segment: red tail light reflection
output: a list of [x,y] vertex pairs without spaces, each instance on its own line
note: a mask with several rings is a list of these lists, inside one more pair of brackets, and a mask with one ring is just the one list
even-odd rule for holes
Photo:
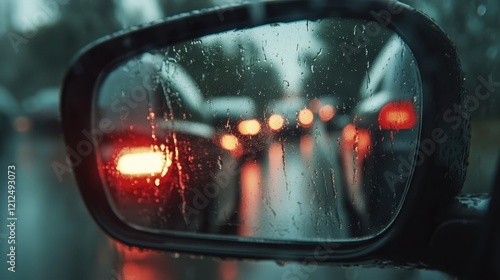
[[160,174],[165,174],[172,162],[171,153],[159,151],[154,151],[149,147],[141,147],[139,148],[128,148],[123,151],[122,152],[117,161],[116,169],[123,175],[135,176]]
[[417,118],[415,110],[412,101],[400,101],[398,102],[392,102],[385,105],[381,110],[379,114],[378,121],[381,129],[389,129],[394,130],[409,129],[414,128],[417,122]]
[[342,135],[342,143],[343,149],[352,149],[358,152],[358,157],[363,157],[369,150],[371,141],[371,137],[367,129],[357,128],[352,124],[348,124],[343,130]]

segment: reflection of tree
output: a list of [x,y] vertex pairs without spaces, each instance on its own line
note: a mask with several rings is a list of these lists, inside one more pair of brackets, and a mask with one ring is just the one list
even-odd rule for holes
[[383,45],[387,42],[390,32],[381,32],[378,36],[370,37],[367,45],[359,47],[358,52],[350,56],[349,62],[344,55],[343,51],[340,46],[343,42],[356,47],[355,38],[361,34],[366,27],[365,23],[358,20],[342,19],[322,20],[317,26],[317,34],[324,42],[321,54],[314,59],[310,61],[311,67],[308,71],[315,71],[306,81],[306,91],[311,97],[331,96],[337,99],[339,106],[344,107],[348,110],[354,108],[359,100],[359,90],[361,86],[361,82],[366,74],[370,65],[380,50]]
[[264,58],[260,58],[256,55],[260,46],[254,41],[246,40],[233,46],[238,49],[233,53],[229,53],[224,50],[221,44],[206,44],[201,41],[188,42],[167,49],[167,56],[174,59],[179,63],[184,66],[187,70],[197,82],[206,97],[229,96],[233,96],[244,95],[253,97],[262,110],[268,99],[274,99],[282,96],[281,85],[270,65],[263,63]]
[[290,95],[296,95],[308,98],[331,96],[335,98],[348,110],[356,105],[359,100],[359,90],[363,79],[368,71],[370,64],[392,33],[385,30],[376,36],[370,37],[366,46],[362,46],[356,54],[352,55],[350,61],[346,59],[339,45],[343,43],[355,44],[355,39],[366,27],[362,22],[354,20],[333,19],[324,21],[307,23],[307,31],[300,31],[301,36],[289,36],[290,31],[298,31],[283,24],[268,30],[260,27],[251,30],[225,33],[206,37],[169,48],[167,52],[169,57],[184,65],[197,81],[206,96],[243,95],[254,97],[261,110],[269,102]]

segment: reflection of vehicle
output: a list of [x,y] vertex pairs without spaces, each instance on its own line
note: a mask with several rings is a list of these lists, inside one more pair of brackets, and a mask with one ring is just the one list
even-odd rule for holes
[[263,150],[265,145],[264,140],[264,133],[262,122],[262,118],[258,118],[257,108],[253,99],[249,97],[237,96],[229,96],[225,97],[220,97],[212,98],[207,101],[207,107],[209,116],[212,124],[217,130],[217,136],[214,140],[224,149],[231,152],[233,156],[238,157],[244,155],[248,157],[254,158]]
[[[133,224],[146,227],[163,228],[174,225],[176,230],[181,230],[185,228],[198,229],[209,227],[209,217],[193,214],[199,212],[195,197],[198,192],[194,190],[203,183],[213,180],[211,173],[205,173],[209,169],[216,173],[217,167],[218,148],[211,143],[213,132],[208,126],[198,127],[189,123],[178,122],[175,134],[176,142],[170,141],[170,145],[167,140],[173,136],[165,131],[171,131],[162,120],[157,126],[163,128],[156,131],[156,141],[167,144],[154,145],[150,134],[141,134],[133,131],[121,134],[114,134],[104,135],[100,150],[102,165],[106,172],[106,178],[109,189],[109,194],[116,205],[117,211]],[[197,147],[198,155],[194,156],[192,152],[193,147]],[[213,202],[208,203],[203,207],[213,207]],[[172,213],[168,215],[161,215],[161,213]]]
[[[203,186],[210,182],[214,182],[220,168],[222,150],[213,141],[216,134],[205,100],[196,84],[180,65],[171,62],[165,63],[160,55],[145,54],[132,62],[116,67],[104,81],[101,90],[103,98],[97,101],[96,111],[101,117],[94,130],[100,139],[98,147],[100,165],[104,172],[107,195],[114,204],[115,210],[128,222],[136,226],[172,230],[183,230],[219,232],[224,224],[211,223],[219,205],[234,205],[220,201],[234,200],[235,192],[229,191],[215,198],[207,198]],[[103,127],[103,121],[108,123]]]
[[310,100],[309,107],[313,113],[317,116],[317,119],[325,123],[326,130],[330,132],[336,132],[341,130],[350,120],[347,108],[344,106],[340,106],[337,99],[332,96],[324,96],[316,98]]
[[[418,82],[419,74],[414,65],[413,56],[399,38],[393,36],[380,52],[363,81],[360,90],[361,100],[352,113],[353,122],[344,127],[342,135],[342,150],[341,159],[346,175],[348,197],[355,196],[357,201],[352,204],[357,215],[364,216],[380,215],[374,219],[378,225],[392,211],[396,209],[404,191],[401,187],[397,188],[395,182],[400,181],[398,169],[401,162],[412,162],[415,146],[414,140],[418,130],[418,103],[421,87]],[[380,204],[391,205],[384,212],[379,208]]]
[[289,97],[284,99],[275,101],[269,105],[267,111],[268,111],[267,124],[270,130],[278,135],[282,135],[290,137],[298,137],[311,129],[314,123],[314,113],[308,107],[308,102],[306,99],[299,97]]
[[272,102],[268,107],[266,112],[267,124],[269,131],[277,135],[290,136],[299,136],[305,133],[311,133],[315,123],[319,125],[329,132],[338,132],[348,121],[348,117],[344,108],[340,108],[334,96],[322,96],[317,98],[307,99],[300,97],[290,97]]

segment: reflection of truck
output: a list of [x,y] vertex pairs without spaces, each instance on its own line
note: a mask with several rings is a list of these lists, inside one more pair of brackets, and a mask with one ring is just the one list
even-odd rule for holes
[[363,220],[372,222],[369,226],[387,225],[393,214],[398,208],[406,189],[406,185],[409,180],[407,176],[403,178],[399,167],[402,159],[412,161],[414,157],[419,128],[418,120],[419,116],[419,102],[421,95],[420,77],[411,52],[398,37],[394,36],[388,42],[375,60],[361,85],[360,90],[361,100],[353,111],[352,123],[344,127],[342,139],[341,160],[344,167],[348,197],[354,197],[352,205],[356,214]]

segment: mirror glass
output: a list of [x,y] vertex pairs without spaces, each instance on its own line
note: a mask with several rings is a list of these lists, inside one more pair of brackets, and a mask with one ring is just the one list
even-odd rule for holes
[[97,151],[98,164],[109,203],[122,220],[140,230],[161,233],[177,232],[225,238],[242,237],[263,241],[319,241],[342,242],[371,238],[383,232],[398,214],[411,180],[420,128],[422,87],[418,67],[409,48],[396,33],[374,22],[351,19],[332,18],[323,20],[280,23],[219,33],[145,52],[123,61],[107,72],[97,90],[93,110],[93,133],[99,143]]

